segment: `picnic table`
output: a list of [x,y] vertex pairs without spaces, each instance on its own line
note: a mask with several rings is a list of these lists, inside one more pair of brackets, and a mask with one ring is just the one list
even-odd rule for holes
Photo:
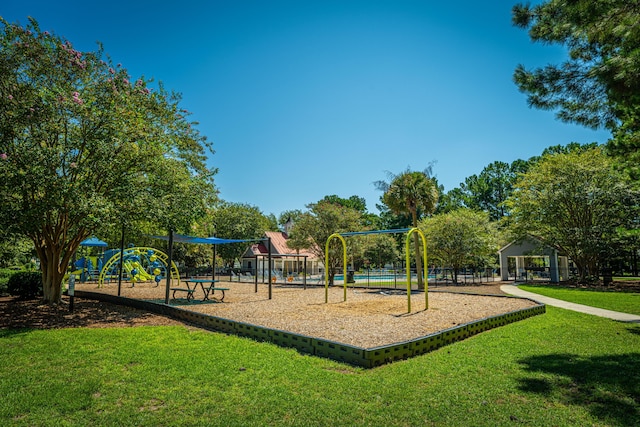
[[[203,301],[208,300],[218,302],[224,302],[225,291],[230,289],[229,288],[219,287],[215,285],[220,281],[211,279],[202,279],[190,278],[182,280],[185,284],[187,288],[170,288],[173,292],[173,299],[175,299],[176,292],[187,292],[187,301],[191,301],[194,297],[194,293],[199,285],[202,290],[204,295]],[[221,291],[221,298],[215,298],[215,291]]]

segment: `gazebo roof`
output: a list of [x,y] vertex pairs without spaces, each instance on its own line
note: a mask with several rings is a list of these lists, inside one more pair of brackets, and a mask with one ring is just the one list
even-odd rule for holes
[[531,254],[531,252],[539,252],[534,255],[550,255],[553,251],[558,252],[558,248],[552,246],[545,243],[541,240],[531,235],[511,242],[498,250],[499,255],[504,253],[508,256],[525,256]]

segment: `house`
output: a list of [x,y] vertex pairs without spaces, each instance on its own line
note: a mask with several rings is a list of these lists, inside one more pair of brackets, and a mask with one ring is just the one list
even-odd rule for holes
[[569,276],[569,258],[560,254],[557,248],[545,244],[538,239],[532,236],[528,236],[522,239],[514,241],[505,246],[498,251],[500,260],[501,279],[505,281],[512,280],[544,280],[556,283],[562,280],[567,280]]
[[296,276],[305,272],[305,266],[307,275],[319,274],[323,272],[323,265],[321,261],[315,254],[308,250],[293,250],[287,244],[288,237],[287,232],[265,232],[263,241],[253,244],[246,250],[241,259],[242,270],[261,275],[268,270],[268,261],[269,255],[268,242],[271,241],[271,270],[277,274],[281,274],[283,277]]

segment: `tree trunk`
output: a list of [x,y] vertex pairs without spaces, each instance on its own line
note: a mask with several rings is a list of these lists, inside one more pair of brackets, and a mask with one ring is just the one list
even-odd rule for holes
[[338,262],[334,259],[330,259],[330,267],[328,279],[329,279],[329,286],[334,286],[335,284],[335,276],[337,271],[340,271],[341,263]]
[[41,234],[30,236],[34,244],[35,249],[39,259],[43,285],[43,298],[44,302],[51,305],[61,303],[62,283],[73,254],[79,246],[80,242],[90,235],[86,230],[82,230],[65,242],[61,236],[53,233],[47,233],[46,230]]
[[40,256],[43,287],[43,298],[45,303],[50,304],[58,304],[61,300],[62,282],[66,271],[67,265],[61,265],[60,249],[49,247],[45,247],[43,250],[44,258]]
[[579,283],[586,283],[595,277],[598,277],[599,275],[598,261],[590,256],[576,256],[572,258],[577,268],[579,277]]
[[56,273],[51,274],[50,270],[46,272],[42,271],[43,281],[43,298],[44,302],[51,305],[59,303],[61,300],[62,281],[64,276]]

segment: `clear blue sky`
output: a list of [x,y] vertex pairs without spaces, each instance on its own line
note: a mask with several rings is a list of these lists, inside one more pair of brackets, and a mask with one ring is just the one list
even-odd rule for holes
[[0,15],[10,22],[27,23],[27,15],[37,19],[41,28],[65,37],[81,50],[95,50],[97,40],[103,43],[105,52],[128,69],[132,77],[150,76],[183,95],[182,107],[188,109],[216,150],[208,162],[220,170],[215,180],[223,200],[256,205],[266,214],[301,208],[332,193],[347,198],[354,194],[366,198],[369,211],[375,212],[381,194],[372,183],[405,169],[422,170],[434,161],[433,173],[448,191],[495,160],[507,162],[540,154],[548,146],[573,142],[605,142],[610,134],[558,122],[552,112],[529,109],[525,98],[512,82],[513,70],[519,62],[531,67],[560,62],[566,55],[560,47],[531,44],[525,32],[510,25],[512,0],[408,1],[403,0],[227,1],[50,1],[11,0],[0,5]]

